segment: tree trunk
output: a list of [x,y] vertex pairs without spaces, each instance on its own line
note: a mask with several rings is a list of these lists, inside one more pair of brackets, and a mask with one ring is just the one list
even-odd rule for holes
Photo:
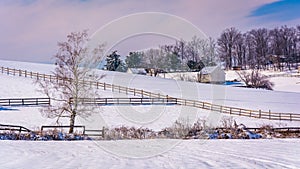
[[75,122],[76,112],[74,111],[73,110],[70,118],[70,124],[69,133],[73,133],[74,132],[74,128]]

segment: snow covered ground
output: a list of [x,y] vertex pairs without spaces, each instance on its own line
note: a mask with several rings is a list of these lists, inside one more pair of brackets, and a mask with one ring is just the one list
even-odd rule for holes
[[[103,168],[119,169],[136,168],[174,169],[181,168],[183,169],[188,168],[234,168],[238,169],[243,168],[291,168],[295,169],[300,167],[300,162],[297,155],[300,151],[300,139],[275,139],[273,140],[136,140],[100,141],[96,142],[88,141],[60,142],[54,142],[8,141],[0,141],[0,168],[10,169],[21,168],[42,169],[63,168],[82,168],[86,169]],[[172,147],[165,147],[166,143],[172,144]]]
[[[108,141],[52,142],[0,141],[0,168],[300,168],[300,162],[296,156],[300,151],[300,139],[244,140],[165,140],[130,140]],[[275,83],[275,91],[248,89],[225,86],[183,82],[167,79],[102,71],[106,76],[103,82],[111,83],[145,90],[177,97],[187,98],[243,108],[269,110],[277,112],[285,112],[300,113],[299,109],[300,91],[299,85],[300,78],[281,77],[271,78]],[[198,109],[178,106],[107,106],[98,109],[98,112],[88,119],[77,118],[77,124],[83,124],[90,128],[124,126],[148,127],[157,130],[167,127],[177,120],[187,120],[191,122],[199,118],[207,120],[212,123],[219,124],[224,115]],[[55,120],[42,117],[37,107],[12,107],[16,110],[0,110],[0,123],[22,125],[31,129],[36,129],[43,125],[54,124]],[[0,98],[37,97],[44,97],[41,93],[37,92],[32,79],[22,77],[0,74]],[[0,66],[50,74],[53,69],[52,65],[5,61],[0,61]],[[300,126],[300,122],[278,121],[273,121],[234,116],[236,121],[250,127],[256,127],[268,124],[275,126]],[[100,95],[104,97],[114,96],[121,97],[126,95],[104,91]],[[235,76],[233,71],[231,77]]]

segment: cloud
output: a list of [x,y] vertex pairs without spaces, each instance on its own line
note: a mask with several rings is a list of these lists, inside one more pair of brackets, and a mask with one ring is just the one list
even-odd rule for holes
[[270,3],[263,5],[256,9],[251,12],[250,17],[261,17],[261,20],[264,21],[288,21],[298,19],[300,18],[300,12],[299,14],[300,5],[300,1],[298,0],[280,0],[282,1],[278,1]]

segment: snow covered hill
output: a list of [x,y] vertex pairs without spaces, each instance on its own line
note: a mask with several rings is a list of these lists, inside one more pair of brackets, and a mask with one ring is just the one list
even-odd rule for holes
[[[282,140],[276,139],[274,140],[255,140],[251,141],[239,140],[136,140],[65,142],[46,142],[0,141],[0,158],[0,168],[216,168],[300,168],[300,163],[294,155],[300,153],[299,139],[292,139]],[[107,76],[101,81],[108,83],[136,88],[177,97],[205,101],[217,104],[253,109],[280,112],[300,113],[299,108],[300,93],[297,88],[293,92],[290,86],[285,86],[290,92],[238,88],[234,87],[184,82],[167,79],[113,72],[100,71],[98,72]],[[205,119],[211,123],[220,124],[224,115],[204,110],[180,106],[153,106],[107,106],[99,108],[99,112],[88,119],[77,118],[77,124],[83,124],[90,128],[98,128],[104,126],[110,127],[123,126],[148,127],[155,130],[170,126],[177,120],[187,120],[191,123],[198,118]],[[42,117],[38,107],[13,107],[14,110],[0,110],[0,123],[22,125],[31,129],[36,129],[43,125],[54,124],[55,120]],[[45,96],[37,91],[32,79],[18,76],[9,76],[0,73],[0,98],[37,97]],[[8,61],[0,61],[0,66],[50,74],[54,67],[54,65]],[[300,122],[278,121],[273,121],[244,117],[234,116],[235,121],[253,127],[270,124],[274,126],[300,126]],[[102,97],[121,96],[125,98],[125,94],[114,93],[104,90],[101,94]],[[274,78],[275,85],[280,84],[284,87],[283,80]],[[284,81],[290,81],[287,77]]]

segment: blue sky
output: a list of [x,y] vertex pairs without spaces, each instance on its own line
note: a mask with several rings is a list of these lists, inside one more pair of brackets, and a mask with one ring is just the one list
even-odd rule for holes
[[[39,62],[51,62],[51,58],[57,51],[57,42],[65,40],[68,33],[75,31],[80,31],[86,29],[92,34],[100,28],[115,19],[131,14],[142,12],[161,12],[171,14],[185,19],[192,23],[210,37],[217,38],[224,29],[230,27],[236,27],[243,32],[253,28],[264,27],[270,28],[285,25],[292,26],[300,24],[300,15],[298,11],[300,8],[300,0],[285,0],[281,1],[275,0],[163,0],[132,0],[128,1],[114,0],[0,0],[0,19],[1,23],[0,34],[0,59]],[[139,37],[130,39],[117,46],[120,53],[124,55],[130,51],[154,46],[171,42],[164,38],[146,36],[144,39]],[[124,27],[131,27],[124,23]],[[123,26],[117,30],[122,31]]]

